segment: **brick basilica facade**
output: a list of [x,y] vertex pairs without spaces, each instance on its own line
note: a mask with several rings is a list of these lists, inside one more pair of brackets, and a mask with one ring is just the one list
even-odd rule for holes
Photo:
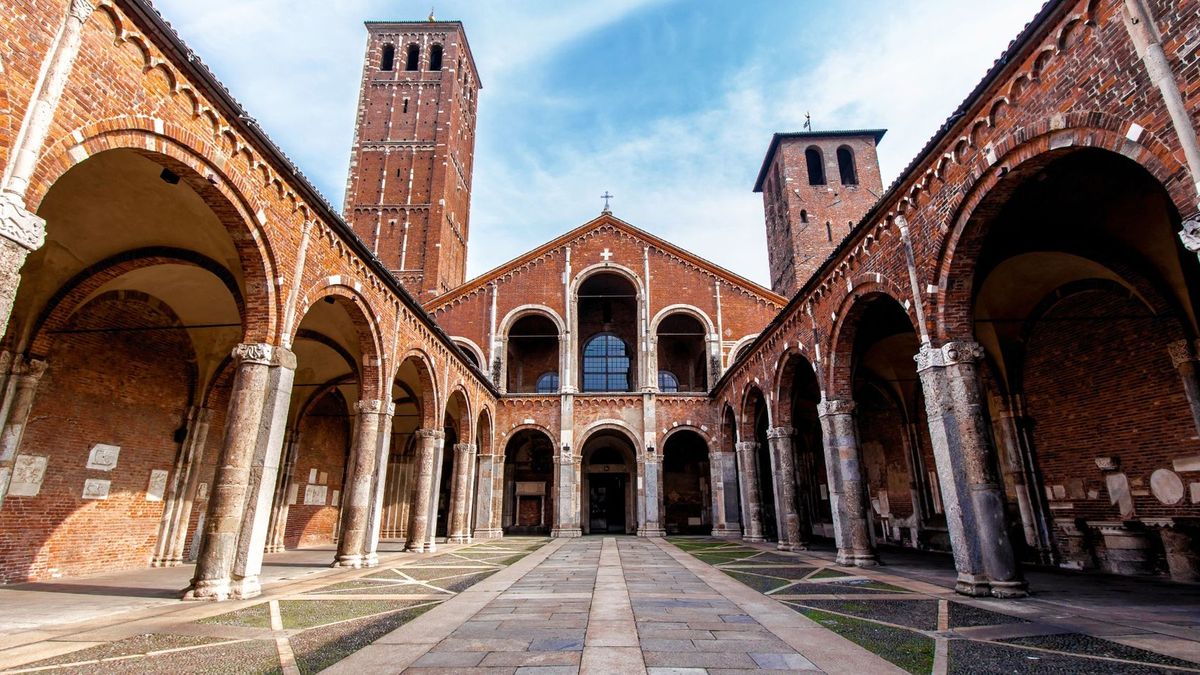
[[786,551],[832,542],[842,564],[877,565],[892,545],[952,552],[962,594],[1023,596],[1023,563],[1200,581],[1200,297],[1200,142],[1200,2],[1193,0],[1054,0],[1048,2],[892,185],[882,185],[875,151],[882,129],[775,134],[753,189],[763,195],[773,289],[764,288],[617,218],[610,211],[470,281],[465,276],[479,73],[460,22],[370,22],[344,211],[333,209],[145,0],[5,0],[0,74],[0,584],[195,561],[190,598],[254,597],[264,552],[335,545],[334,566],[373,566],[381,539],[402,540],[410,551],[508,534],[702,534],[773,542]]

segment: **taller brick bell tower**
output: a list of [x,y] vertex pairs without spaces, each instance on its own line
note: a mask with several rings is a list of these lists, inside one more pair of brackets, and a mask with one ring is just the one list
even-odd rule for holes
[[753,190],[763,194],[772,290],[790,298],[813,275],[837,245],[879,199],[882,189],[876,146],[886,130],[850,130],[774,134]]
[[366,22],[368,38],[344,210],[344,216],[356,232],[414,296],[423,302],[464,282],[475,135],[477,96],[481,86],[461,22],[433,20],[425,22]]

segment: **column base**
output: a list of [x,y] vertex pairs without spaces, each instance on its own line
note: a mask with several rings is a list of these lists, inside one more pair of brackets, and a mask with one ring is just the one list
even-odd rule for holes
[[842,549],[838,551],[836,561],[839,565],[859,567],[872,567],[881,565],[875,553],[871,551],[855,551]]
[[178,566],[182,564],[182,560],[177,558],[162,558],[151,561],[151,567],[156,568],[165,568]]
[[447,544],[465,544],[470,543],[470,539],[471,539],[469,535],[450,535],[447,539]]
[[779,542],[776,547],[777,550],[782,551],[789,552],[795,550],[795,547],[789,543]]
[[433,549],[432,545],[428,545],[420,543],[416,543],[410,545],[406,544],[405,548],[405,552],[416,553],[420,553],[431,552]]
[[377,567],[379,563],[378,555],[373,552],[363,557],[363,568],[370,568]]
[[217,601],[223,601],[231,597],[231,579],[194,580],[183,596],[182,600]]
[[474,539],[497,539],[503,537],[503,531],[499,529],[476,529],[473,535]]
[[554,538],[574,538],[583,536],[580,527],[556,527],[551,530],[550,536]]
[[340,568],[349,568],[358,569],[364,567],[364,562],[362,554],[339,554],[331,565],[331,567]]
[[963,573],[959,573],[955,585],[955,592],[971,597],[988,597],[991,593],[990,584],[986,576]]
[[765,538],[759,535],[749,534],[751,535],[744,535],[741,540],[751,543],[761,543],[765,541]]
[[726,525],[722,527],[718,526],[712,529],[711,536],[715,537],[732,538],[739,538],[743,535],[740,526],[734,525]]
[[258,576],[252,576],[234,580],[231,587],[231,598],[236,599],[248,599],[259,596],[262,591],[261,584]]
[[1027,597],[1029,594],[1027,582],[1023,580],[1007,581],[993,581],[990,581],[990,593],[992,597],[1004,599],[1013,599]]
[[652,528],[648,527],[640,529],[637,533],[637,536],[642,537],[665,537],[666,533],[664,529],[660,528]]

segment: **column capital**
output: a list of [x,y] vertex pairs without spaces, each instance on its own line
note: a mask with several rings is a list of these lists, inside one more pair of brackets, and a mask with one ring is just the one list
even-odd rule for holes
[[443,430],[419,428],[413,432],[415,436],[422,439],[427,438],[438,440],[444,440],[445,436],[445,432]]
[[243,343],[234,347],[231,356],[239,363],[251,363],[261,365],[271,365],[274,347],[272,345],[263,343]]
[[473,454],[476,448],[475,444],[471,443],[458,443],[454,444],[453,448],[457,453],[462,454]]
[[377,399],[364,399],[355,403],[354,408],[359,413],[393,415],[395,410],[395,405],[389,401]]
[[736,450],[740,452],[744,451],[748,451],[752,452],[757,450],[759,445],[756,441],[740,441],[735,444]]
[[20,364],[15,370],[20,377],[26,381],[38,382],[47,370],[48,364],[45,360],[35,359],[29,359]]
[[86,22],[95,9],[95,5],[89,0],[72,0],[71,6],[69,12],[69,16],[78,20],[82,23]]
[[1192,362],[1197,360],[1190,341],[1188,340],[1176,340],[1167,345],[1168,353],[1172,361],[1173,366],[1177,368],[1186,363]]
[[11,240],[30,251],[38,250],[44,244],[45,236],[45,220],[28,210],[25,206],[21,197],[16,194],[5,192],[0,195],[0,235]]
[[850,415],[855,411],[856,405],[854,401],[849,399],[823,399],[818,403],[817,408],[819,417],[824,417],[838,415]]
[[914,356],[918,372],[931,368],[973,363],[983,358],[985,352],[981,344],[973,341],[953,341],[936,348],[930,345],[922,345],[918,354]]
[[768,439],[790,438],[795,435],[795,429],[789,425],[785,427],[775,427],[767,429],[767,435]]

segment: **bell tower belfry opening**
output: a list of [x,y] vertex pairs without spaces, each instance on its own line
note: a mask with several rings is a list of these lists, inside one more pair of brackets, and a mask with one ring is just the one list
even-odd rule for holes
[[415,297],[422,301],[460,285],[464,281],[475,139],[477,96],[481,86],[463,27],[459,21],[430,21],[418,22],[366,22],[368,36],[343,215],[358,235]]

